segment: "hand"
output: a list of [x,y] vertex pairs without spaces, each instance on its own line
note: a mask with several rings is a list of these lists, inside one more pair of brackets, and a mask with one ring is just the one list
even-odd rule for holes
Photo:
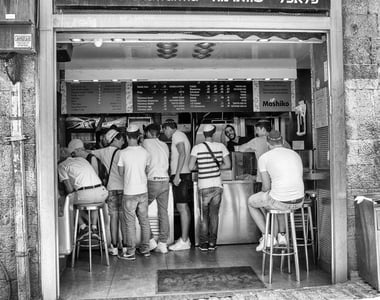
[[176,186],[178,186],[180,183],[181,182],[180,175],[175,175],[174,179],[173,180],[173,184]]

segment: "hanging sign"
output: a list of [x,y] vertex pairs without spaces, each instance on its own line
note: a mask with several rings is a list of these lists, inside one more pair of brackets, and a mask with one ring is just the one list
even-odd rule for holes
[[260,110],[261,112],[274,111],[278,112],[279,111],[292,111],[291,98],[291,81],[260,81],[259,84],[259,92]]
[[330,0],[109,0],[105,2],[104,0],[55,0],[56,4],[58,8],[70,7],[87,8],[94,8],[98,7],[104,9],[104,7],[110,8],[115,7],[120,7],[132,9],[166,9],[187,10],[191,9],[198,10],[253,10],[294,11],[326,11],[330,11]]

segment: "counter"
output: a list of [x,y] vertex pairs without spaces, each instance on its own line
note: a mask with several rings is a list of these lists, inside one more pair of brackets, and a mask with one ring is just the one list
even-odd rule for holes
[[[261,235],[256,225],[253,221],[249,213],[247,205],[247,200],[253,193],[253,188],[254,182],[246,180],[229,180],[222,183],[224,187],[222,200],[219,212],[219,223],[217,244],[232,244],[255,243],[257,242]],[[200,218],[198,196],[198,185],[196,181],[194,181],[194,215],[195,237],[195,244],[199,245],[199,224]]]

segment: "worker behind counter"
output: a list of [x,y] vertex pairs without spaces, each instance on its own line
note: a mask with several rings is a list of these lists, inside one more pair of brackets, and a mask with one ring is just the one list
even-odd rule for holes
[[235,150],[235,146],[241,145],[249,141],[249,138],[247,137],[241,137],[236,135],[236,133],[235,128],[231,125],[226,125],[224,132],[225,135],[228,139],[226,146],[229,152],[234,152]]

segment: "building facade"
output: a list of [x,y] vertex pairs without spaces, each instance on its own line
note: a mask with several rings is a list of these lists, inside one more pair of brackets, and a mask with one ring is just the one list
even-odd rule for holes
[[[176,19],[171,15],[149,16],[129,15],[117,14],[113,24],[105,24],[111,19],[106,16],[64,14],[55,10],[52,3],[41,1],[39,9],[40,19],[35,23],[39,38],[36,42],[39,46],[29,53],[16,50],[17,55],[9,56],[15,50],[0,46],[0,89],[1,137],[0,150],[2,166],[0,170],[1,177],[0,204],[0,295],[12,295],[12,299],[53,299],[59,295],[59,272],[57,252],[55,198],[57,150],[56,100],[55,37],[57,31],[87,30],[92,31],[109,30],[116,25],[125,29],[136,28],[143,30],[158,28],[165,30],[175,26],[185,29],[194,28],[203,15],[192,16],[188,14]],[[225,16],[225,23],[214,26],[218,31],[224,28],[237,29],[278,30],[282,28],[292,31],[303,29],[307,31],[317,30],[328,34],[330,73],[331,125],[330,134],[331,220],[333,233],[331,241],[332,271],[331,282],[340,282],[349,279],[351,273],[357,270],[355,238],[355,212],[353,199],[355,195],[380,191],[380,119],[379,76],[380,54],[380,4],[377,0],[357,1],[335,1],[331,2],[330,16],[310,17],[293,15],[289,17],[261,16],[254,20],[248,19],[247,24],[235,24],[237,21]],[[219,21],[223,19],[223,14],[203,23],[211,27],[211,20]],[[3,20],[8,24],[12,24],[12,20]]]

